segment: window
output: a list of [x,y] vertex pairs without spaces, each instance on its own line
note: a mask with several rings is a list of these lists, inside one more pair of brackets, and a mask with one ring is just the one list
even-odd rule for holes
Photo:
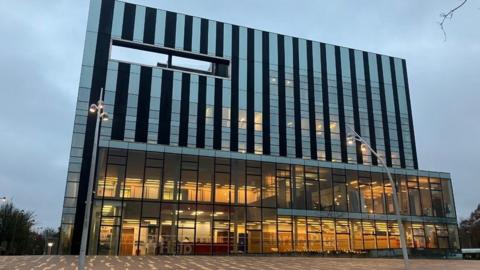
[[211,62],[187,58],[185,57],[173,56],[171,66],[174,67],[185,69],[193,70],[197,70],[205,72],[212,72],[213,66]]
[[142,50],[135,49],[121,46],[113,45],[111,49],[111,53],[110,58],[113,60],[117,60],[122,62],[126,62],[143,65],[152,66],[167,66],[168,59],[168,55],[160,53],[153,52]]
[[112,45],[110,58],[113,60],[132,63],[146,66],[161,67],[189,72],[193,72],[227,78],[229,77],[229,71],[230,61],[222,58],[207,56],[209,55],[196,54],[189,52],[139,43],[129,41],[114,39],[112,41]]

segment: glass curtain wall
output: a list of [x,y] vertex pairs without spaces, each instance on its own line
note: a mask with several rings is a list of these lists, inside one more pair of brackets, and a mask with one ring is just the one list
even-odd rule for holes
[[[152,255],[169,254],[188,255],[286,253],[365,251],[379,249],[398,249],[400,245],[397,224],[389,220],[386,215],[391,214],[391,187],[382,173],[316,167],[210,157],[102,148],[99,163],[88,253],[103,255]],[[394,175],[401,195],[402,212],[421,219],[423,215],[431,218],[428,222],[410,222],[405,224],[409,246],[413,248],[438,249],[458,249],[458,237],[455,225],[442,222],[432,223],[431,219],[455,217],[449,179]],[[357,213],[357,218],[336,218],[337,214],[348,217],[348,213]]]

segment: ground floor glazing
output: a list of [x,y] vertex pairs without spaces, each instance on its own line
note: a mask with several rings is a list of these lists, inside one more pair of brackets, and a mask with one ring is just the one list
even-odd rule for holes
[[[102,148],[100,152],[96,190],[89,236],[89,254],[122,255],[193,254],[203,255],[294,253],[359,252],[377,250],[394,250],[400,248],[399,230],[393,214],[392,188],[386,175],[380,171],[353,170],[339,167],[334,168],[215,157]],[[459,248],[455,214],[450,179],[444,178],[395,173],[394,177],[400,201],[408,245],[411,249],[455,250]]]

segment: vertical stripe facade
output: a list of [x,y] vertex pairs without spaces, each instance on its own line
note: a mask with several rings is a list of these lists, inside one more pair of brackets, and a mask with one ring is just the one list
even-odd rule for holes
[[[88,184],[90,171],[90,162],[92,158],[92,152],[96,120],[95,115],[88,115],[87,111],[87,117],[76,119],[75,124],[82,124],[86,130],[83,134],[79,133],[75,134],[72,139],[72,152],[82,152],[82,163],[72,163],[74,157],[70,158],[69,168],[65,198],[76,198],[74,214],[70,215],[66,214],[68,208],[64,207],[61,230],[72,235],[70,239],[62,239],[62,245],[69,247],[72,254],[78,254],[80,249],[81,236],[85,210],[85,202],[87,195]],[[88,110],[89,104],[95,103],[98,99],[100,94],[101,88],[105,86],[107,76],[106,71],[108,67],[108,55],[112,29],[113,13],[115,1],[91,1],[90,5],[89,22],[87,29],[87,37],[86,42],[90,41],[88,37],[95,39],[96,45],[90,44],[85,47],[94,46],[95,49],[84,53],[92,55],[91,62],[84,58],[83,65],[89,67],[85,69],[82,69],[81,82],[86,89],[79,88],[79,96],[84,92],[88,95],[87,106],[84,110]],[[77,192],[69,191],[73,189],[79,190]],[[80,169],[74,169],[74,167],[80,167]]]
[[[406,64],[404,60],[224,23],[111,0],[92,0],[79,93],[79,104],[86,107],[97,100],[101,87],[105,88],[105,106],[112,119],[102,125],[100,142],[121,141],[217,150],[368,165],[378,165],[378,161],[360,143],[348,144],[347,137],[350,127],[363,136],[391,167],[418,168]],[[171,68],[143,65],[134,62],[109,59],[112,39],[129,41],[228,61],[228,74],[226,78],[193,71],[188,71]],[[84,131],[75,133],[72,142],[72,153],[81,153],[71,157],[68,185],[77,190],[71,198],[77,198],[75,215],[69,217],[66,213],[63,224],[73,227],[72,252],[77,253],[84,208],[90,162],[73,162],[77,159],[90,160],[95,120],[84,112],[75,119],[75,127]]]

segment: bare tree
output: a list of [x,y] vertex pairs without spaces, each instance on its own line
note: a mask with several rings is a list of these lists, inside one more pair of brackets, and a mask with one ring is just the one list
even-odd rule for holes
[[468,0],[463,0],[460,4],[446,13],[441,13],[440,16],[442,19],[439,23],[439,24],[444,36],[444,41],[446,41],[447,37],[446,31],[444,25],[444,24],[447,19],[451,20],[452,19],[455,12],[463,6],[465,5]]

